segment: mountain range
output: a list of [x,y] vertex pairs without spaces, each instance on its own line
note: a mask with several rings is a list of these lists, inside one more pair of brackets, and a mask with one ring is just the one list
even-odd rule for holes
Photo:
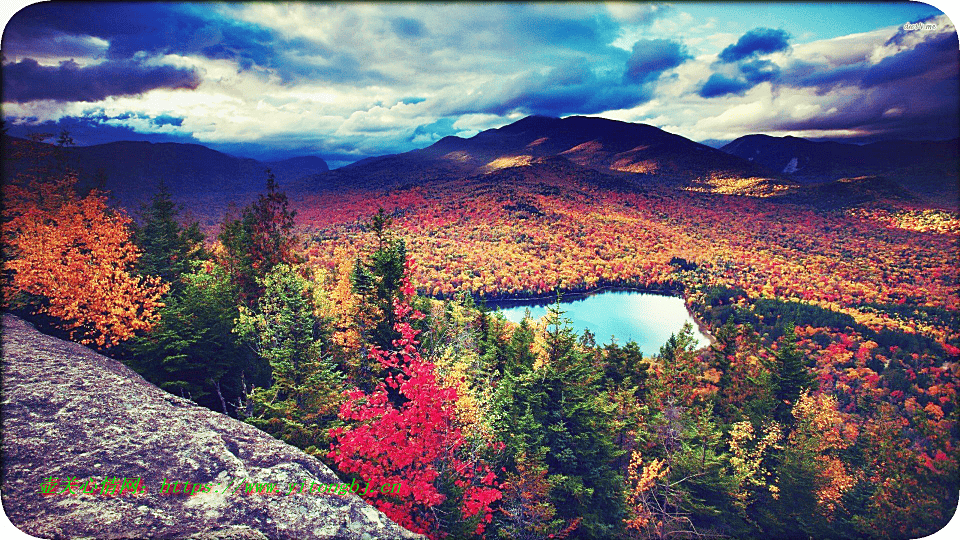
[[[86,147],[57,147],[5,136],[4,155],[8,159],[16,149],[32,148],[33,152],[59,153],[59,159],[80,172],[83,183],[106,189],[123,205],[133,208],[149,198],[163,182],[177,201],[217,220],[230,202],[242,205],[264,189],[267,168],[271,169],[281,187],[292,196],[354,188],[378,191],[455,179],[495,182],[504,174],[571,176],[590,179],[599,185],[621,189],[661,187],[715,191],[717,179],[750,179],[752,191],[792,193],[805,203],[838,194],[842,200],[860,201],[867,192],[871,197],[920,198],[956,204],[958,170],[957,141],[885,141],[861,146],[834,142],[816,142],[794,137],[742,136],[718,150],[649,125],[578,116],[559,118],[532,116],[500,128],[485,130],[470,138],[447,136],[430,146],[404,153],[368,158],[331,171],[320,156],[304,156],[270,163],[228,155],[197,144],[118,142]],[[4,159],[4,173],[8,178],[24,169],[24,160]]]
[[453,177],[467,177],[491,173],[506,168],[532,166],[550,158],[557,167],[559,162],[568,163],[571,170],[588,169],[635,184],[663,183],[675,185],[713,174],[736,176],[758,176],[763,170],[749,161],[645,124],[635,124],[598,118],[573,116],[561,119],[532,115],[504,127],[484,131],[471,138],[445,137],[429,147],[400,154],[369,158],[313,178],[315,189],[327,186],[349,186],[376,189],[415,184]]
[[940,141],[885,141],[862,145],[858,145],[829,141],[818,142],[790,136],[782,137],[773,137],[766,135],[746,135],[735,140],[720,148],[725,152],[748,160],[772,171],[778,171],[800,181],[809,180],[821,181],[824,177],[838,177],[855,173],[861,174],[905,167],[916,167],[925,164],[943,164],[956,161],[958,156],[958,140]]
[[[206,207],[211,204],[223,210],[228,199],[242,205],[265,189],[268,168],[282,187],[298,178],[328,171],[328,166],[322,158],[315,156],[297,157],[280,161],[266,162],[225,154],[198,144],[155,143],[136,141],[123,141],[83,147],[63,147],[11,137],[3,137],[4,177],[10,178],[35,166],[65,166],[77,171],[81,187],[95,187],[107,191],[122,206],[134,209],[155,194],[162,183],[172,193],[174,200],[189,207]],[[23,159],[11,159],[18,153],[27,157]]]
[[921,196],[945,195],[956,200],[958,172],[958,140],[936,141],[885,141],[859,145],[828,141],[817,142],[795,137],[773,137],[765,135],[748,135],[737,139],[722,147],[723,151],[758,164],[771,174],[781,174],[793,181],[803,184],[821,183],[847,178],[870,176],[882,177],[901,185],[904,189]]

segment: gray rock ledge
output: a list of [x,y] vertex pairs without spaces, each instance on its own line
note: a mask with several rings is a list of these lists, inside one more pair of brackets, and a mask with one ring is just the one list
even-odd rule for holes
[[[79,345],[41,334],[25,321],[4,313],[2,324],[2,507],[13,524],[26,533],[42,538],[184,538],[208,540],[341,538],[346,539],[423,538],[400,527],[356,496],[289,494],[288,484],[297,482],[340,483],[336,476],[321,462],[251,426],[162,391],[120,363]],[[87,494],[43,495],[40,487],[48,477],[61,478],[60,492],[72,476],[94,488],[108,478],[140,478],[145,491],[112,496]],[[210,484],[210,491],[185,496],[160,493],[163,480]],[[231,482],[275,483],[281,491],[279,495],[241,494],[242,487],[225,492]]]

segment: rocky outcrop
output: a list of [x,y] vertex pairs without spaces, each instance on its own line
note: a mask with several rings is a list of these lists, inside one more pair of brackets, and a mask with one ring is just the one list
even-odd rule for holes
[[[323,538],[367,539],[421,538],[398,526],[354,494],[290,493],[292,485],[330,485],[340,481],[322,462],[246,424],[162,391],[119,363],[79,345],[41,334],[26,322],[7,314],[3,315],[2,458],[2,504],[11,522],[23,531],[40,538],[184,538],[209,539],[285,538],[296,539]],[[183,494],[187,481],[196,493]],[[179,489],[171,489],[171,482],[180,482]]]

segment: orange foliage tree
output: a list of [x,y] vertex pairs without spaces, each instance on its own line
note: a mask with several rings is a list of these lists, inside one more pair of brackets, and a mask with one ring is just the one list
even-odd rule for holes
[[109,347],[133,336],[136,331],[149,329],[159,318],[160,299],[168,287],[157,278],[138,276],[132,271],[140,253],[129,237],[129,216],[107,209],[106,197],[95,191],[82,198],[75,191],[76,177],[69,173],[49,180],[34,178],[7,186],[5,190],[2,231],[6,250],[6,294],[3,302],[8,305],[38,304],[35,311],[57,318],[74,339],[79,338],[80,343]]

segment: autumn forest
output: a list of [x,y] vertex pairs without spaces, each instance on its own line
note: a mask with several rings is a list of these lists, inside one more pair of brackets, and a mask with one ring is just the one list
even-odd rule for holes
[[[321,459],[346,482],[401,485],[396,494],[368,493],[368,501],[404,527],[432,538],[914,538],[933,533],[953,517],[958,497],[958,287],[956,261],[960,216],[948,205],[880,179],[851,177],[811,186],[725,162],[725,156],[683,150],[649,160],[604,155],[600,143],[546,148],[561,135],[547,133],[516,151],[482,155],[476,147],[441,148],[417,161],[362,162],[288,189],[266,170],[250,203],[215,216],[180,202],[162,183],[137,207],[122,207],[70,164],[68,132],[53,142],[12,140],[8,156],[22,164],[3,184],[3,306],[48,332],[84,343],[129,365],[153,384],[216,411],[241,419]],[[559,306],[562,294],[624,287],[681,296],[712,343],[697,349],[690,327],[673,335],[654,355],[644,355],[634,343],[574,331]],[[547,317],[515,324],[486,305],[495,299],[557,298]]]

